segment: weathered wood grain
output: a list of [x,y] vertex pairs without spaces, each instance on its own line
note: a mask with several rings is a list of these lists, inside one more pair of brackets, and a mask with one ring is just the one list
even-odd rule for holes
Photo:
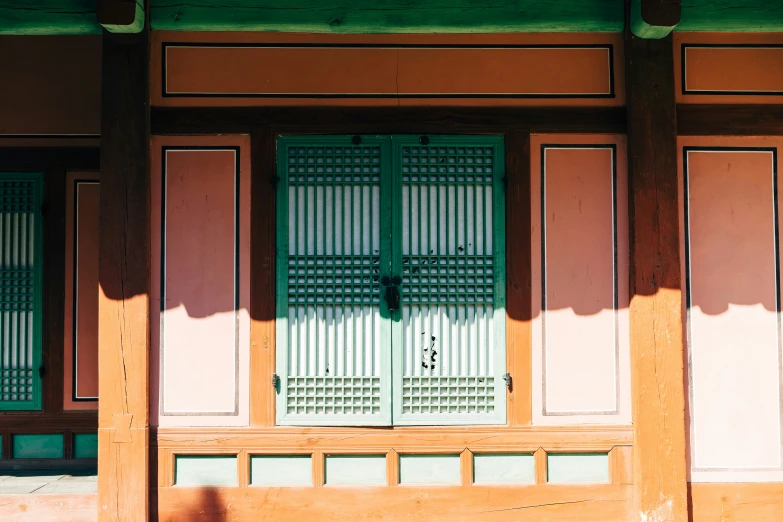
[[146,520],[148,516],[149,476],[149,293],[149,185],[150,181],[148,88],[149,36],[147,32],[140,35],[117,35],[105,33],[103,37],[103,81],[101,159],[101,187],[99,245],[99,449],[98,520],[134,522]]
[[664,521],[687,521],[687,510],[682,322],[680,282],[676,123],[672,37],[660,40],[642,40],[626,31],[626,84],[628,104],[628,128],[631,296],[630,317],[634,438],[634,478],[637,512],[633,519]]
[[699,484],[689,484],[692,508],[692,522],[763,522],[779,520],[783,511],[783,483],[735,483],[713,484],[701,483]]
[[352,521],[357,520],[395,521],[400,520],[425,520],[429,522],[531,521],[566,522],[628,522],[633,494],[632,486],[620,485],[573,486],[537,485],[516,487],[501,486],[369,487],[358,488],[336,487],[300,488],[158,488],[159,520],[170,522],[272,521],[279,522],[310,520]]

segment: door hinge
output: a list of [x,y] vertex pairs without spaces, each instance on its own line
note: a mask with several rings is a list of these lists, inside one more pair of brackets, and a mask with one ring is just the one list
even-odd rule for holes
[[271,177],[270,182],[275,189],[276,189],[280,181],[280,177],[275,175]]
[[42,380],[46,372],[46,368],[44,365],[40,365],[38,369],[39,376]]
[[278,391],[279,391],[280,382],[280,378],[277,373],[274,373],[272,377],[272,384],[274,389]]
[[508,178],[507,176],[503,176],[501,181],[502,181],[505,193],[508,189]]
[[502,376],[506,386],[510,391],[512,388],[512,378],[510,374],[511,373],[504,373]]

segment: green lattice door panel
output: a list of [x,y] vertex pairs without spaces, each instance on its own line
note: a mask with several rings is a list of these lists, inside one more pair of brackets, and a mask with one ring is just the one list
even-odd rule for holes
[[281,137],[278,142],[278,185],[277,303],[278,333],[277,372],[280,378],[277,407],[278,423],[306,425],[383,425],[391,422],[390,361],[390,321],[385,302],[381,299],[380,278],[389,275],[390,214],[389,210],[389,140],[382,137],[362,137],[360,144],[354,144],[351,137],[311,137]]
[[393,150],[394,180],[398,212],[395,216],[394,252],[392,272],[402,277],[400,320],[394,324],[394,424],[496,424],[505,422],[505,383],[502,377],[505,372],[505,279],[503,161],[503,138],[490,136],[430,137],[427,145],[421,145],[419,137],[395,137]]
[[0,410],[35,410],[41,408],[41,381],[39,373],[41,362],[42,260],[42,223],[41,212],[43,180],[41,173],[12,174],[0,172],[0,339],[2,343],[0,354]]
[[503,165],[504,157],[501,136],[431,137],[428,145],[421,145],[419,136],[333,137],[282,137],[278,140],[277,237],[277,373],[279,377],[277,411],[278,424],[329,425],[442,424],[501,424],[505,422],[505,279]]

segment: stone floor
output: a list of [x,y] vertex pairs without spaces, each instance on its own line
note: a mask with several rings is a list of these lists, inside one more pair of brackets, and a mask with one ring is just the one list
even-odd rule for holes
[[93,494],[97,492],[97,474],[95,470],[76,471],[50,470],[31,470],[8,472],[10,471],[0,471],[0,495],[17,494]]

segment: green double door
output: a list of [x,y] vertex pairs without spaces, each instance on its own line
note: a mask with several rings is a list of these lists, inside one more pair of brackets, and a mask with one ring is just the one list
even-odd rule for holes
[[492,136],[284,136],[277,142],[277,368],[278,382],[277,419],[280,425],[436,425],[505,423],[505,321],[504,154],[502,137]]

